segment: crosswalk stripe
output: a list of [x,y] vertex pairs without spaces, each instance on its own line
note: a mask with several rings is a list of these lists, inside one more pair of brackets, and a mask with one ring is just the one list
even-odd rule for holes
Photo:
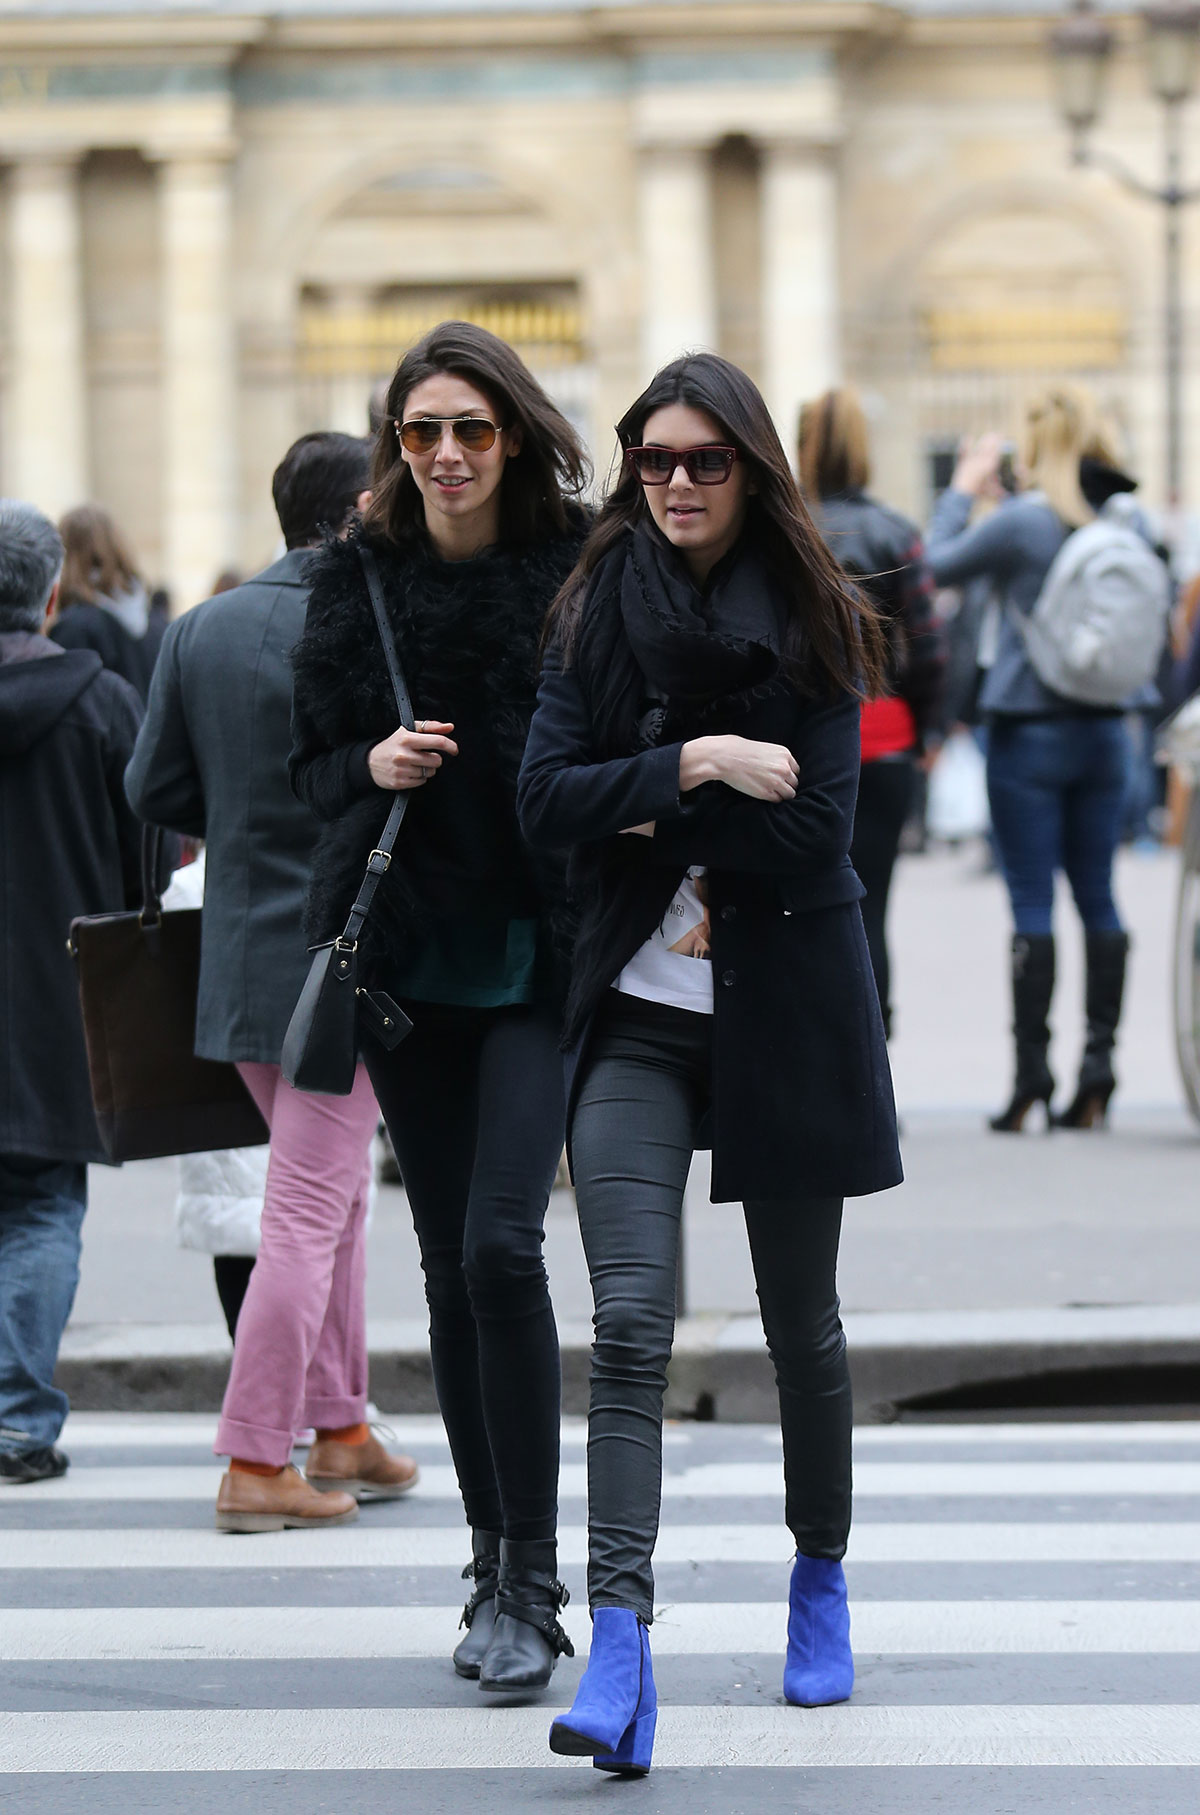
[[[1200,1461],[1080,1462],[1049,1460],[1042,1462],[862,1462],[855,1468],[856,1493],[862,1497],[1060,1496],[1065,1497],[1200,1496]],[[64,1479],[20,1487],[22,1502],[45,1498],[57,1501],[206,1500],[214,1497],[220,1464],[208,1466],[138,1466],[76,1469]],[[705,1464],[664,1473],[663,1496],[666,1500],[685,1498],[741,1499],[782,1493],[782,1467],[773,1463]],[[458,1500],[458,1489],[453,1469],[446,1464],[423,1467],[420,1491],[424,1498]],[[567,1462],[561,1470],[559,1493],[564,1500],[586,1496],[586,1465]]]
[[[790,1538],[784,1523],[778,1431],[684,1423],[668,1430],[655,1649],[663,1699],[654,1764],[671,1768],[884,1768],[875,1801],[897,1807],[890,1767],[1200,1767],[1200,1705],[1146,1705],[1164,1690],[1186,1699],[1200,1681],[1200,1422],[1138,1425],[868,1427],[855,1432],[857,1516],[847,1557],[860,1688],[848,1706],[797,1710],[780,1702]],[[580,1656],[561,1667],[543,1703],[497,1706],[454,1678],[448,1655],[458,1637],[468,1535],[440,1421],[420,1415],[391,1420],[398,1446],[420,1454],[423,1482],[407,1502],[364,1511],[353,1527],[234,1538],[212,1530],[212,1508],[221,1465],[206,1454],[217,1424],[213,1415],[80,1414],[62,1439],[75,1464],[66,1479],[0,1495],[0,1730],[0,1802],[10,1773],[107,1774],[108,1797],[127,1795],[120,1773],[270,1773],[289,1786],[300,1771],[438,1771],[438,1796],[465,1807],[480,1780],[453,1773],[586,1769],[588,1761],[560,1760],[545,1746],[549,1719],[569,1698],[587,1652],[584,1420],[564,1420],[560,1560],[575,1597],[563,1616]]]
[[[444,1657],[458,1625],[461,1606],[370,1607],[347,1605],[8,1609],[0,1629],[0,1658],[11,1661],[58,1659],[227,1660],[239,1659]],[[870,1601],[853,1604],[853,1637],[858,1652],[894,1654],[1111,1653],[1200,1653],[1200,1605],[1193,1601],[1122,1601]],[[655,1651],[670,1655],[783,1651],[786,1603],[779,1602],[679,1603],[658,1610],[654,1628]],[[578,1649],[587,1651],[587,1613],[573,1604],[563,1621]]]
[[[559,1758],[547,1750],[549,1707],[518,1708],[262,1710],[37,1713],[0,1716],[0,1770],[31,1773],[216,1772],[587,1769],[591,1761]],[[820,1710],[744,1707],[668,1707],[660,1711],[655,1763],[662,1767],[1091,1767],[1200,1765],[1200,1710],[1193,1706],[1040,1706],[876,1707],[851,1705]]]
[[[904,1424],[857,1426],[854,1432],[855,1449],[866,1454],[876,1448],[992,1448],[1053,1449],[1111,1444],[1139,1448],[1167,1445],[1181,1448],[1200,1444],[1200,1421],[1045,1423],[1031,1424]],[[60,1440],[69,1451],[73,1443],[84,1448],[169,1448],[191,1443],[209,1450],[217,1432],[217,1419],[210,1413],[71,1413]],[[382,1418],[400,1444],[443,1444],[445,1431],[440,1418],[433,1414],[383,1414]],[[561,1438],[566,1446],[586,1441],[586,1419],[574,1417],[562,1421]],[[692,1444],[698,1427],[666,1425],[663,1441],[667,1447]],[[768,1448],[779,1449],[779,1432],[773,1428],[733,1427]]]
[[[210,1530],[141,1529],[132,1545],[128,1532],[101,1530],[6,1530],[0,1543],[0,1570],[221,1570],[254,1571],[459,1567],[470,1552],[465,1528],[391,1526],[370,1530],[368,1510],[359,1524],[329,1532],[302,1530],[258,1535],[244,1542]],[[847,1564],[901,1563],[1200,1562],[1200,1523],[1158,1522],[1086,1524],[1058,1523],[863,1523],[853,1529]],[[657,1563],[786,1563],[792,1543],[782,1523],[736,1525],[667,1525],[661,1530],[655,1554]],[[586,1563],[586,1530],[570,1525],[559,1532],[559,1561],[566,1567]]]
[[[120,1418],[101,1414],[72,1413],[59,1440],[65,1450],[141,1450],[193,1446],[200,1452],[211,1451],[217,1432],[217,1419],[210,1414],[129,1414]],[[399,1447],[435,1445],[443,1449],[445,1441],[444,1425],[438,1415],[381,1415],[381,1422]],[[580,1418],[564,1419],[559,1437],[565,1448],[585,1446],[587,1434],[586,1419]],[[691,1430],[666,1428],[662,1439],[667,1450],[691,1443]]]
[[[977,1424],[922,1423],[857,1426],[854,1431],[855,1448],[907,1446],[922,1449],[930,1446],[988,1448],[1011,1446],[1060,1450],[1065,1447],[1116,1444],[1137,1448],[1161,1445],[1183,1446],[1200,1444],[1200,1422],[1188,1420],[1161,1420],[1157,1421],[1100,1421],[1085,1423],[1011,1423]],[[778,1444],[777,1432],[767,1431],[764,1440]]]

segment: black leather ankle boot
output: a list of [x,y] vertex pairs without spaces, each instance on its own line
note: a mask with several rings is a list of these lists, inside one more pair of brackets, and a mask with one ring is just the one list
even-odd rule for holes
[[556,1616],[569,1600],[568,1591],[556,1577],[556,1544],[552,1541],[516,1542],[502,1539],[499,1583],[497,1588],[495,1629],[480,1671],[480,1689],[494,1691],[541,1689],[547,1686],[559,1655],[574,1656],[574,1649]]
[[499,1574],[501,1540],[499,1534],[475,1528],[472,1532],[472,1560],[463,1571],[463,1579],[473,1581],[474,1586],[464,1609],[460,1624],[468,1629],[466,1635],[453,1653],[454,1668],[459,1675],[471,1679],[479,1678],[483,1659],[491,1642],[495,1624],[495,1598]]

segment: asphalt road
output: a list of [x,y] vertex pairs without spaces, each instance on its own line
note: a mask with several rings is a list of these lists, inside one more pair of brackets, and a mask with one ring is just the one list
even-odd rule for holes
[[429,1811],[631,1808],[660,1815],[886,1815],[945,1809],[968,1815],[1048,1810],[1189,1815],[1200,1803],[1200,1425],[875,1428],[857,1433],[857,1517],[848,1561],[859,1682],[849,1705],[805,1712],[782,1703],[781,1678],[789,1541],[782,1525],[778,1433],[764,1427],[670,1427],[653,1641],[661,1707],[654,1773],[624,1785],[545,1748],[551,1712],[569,1702],[585,1654],[583,1427],[564,1427],[561,1570],[575,1596],[565,1618],[581,1656],[561,1663],[549,1693],[526,1705],[490,1706],[450,1668],[467,1546],[446,1449],[435,1420],[398,1420],[397,1437],[422,1463],[423,1481],[410,1500],[364,1509],[358,1524],[329,1532],[230,1538],[212,1531],[212,1419],[75,1417],[64,1437],[74,1465],[64,1482],[0,1491],[0,1803],[28,1815],[113,1815],[165,1807],[214,1815],[310,1815],[353,1807]]

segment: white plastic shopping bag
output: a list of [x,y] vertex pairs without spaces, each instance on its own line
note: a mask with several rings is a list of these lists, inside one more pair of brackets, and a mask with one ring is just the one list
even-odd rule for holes
[[948,737],[929,778],[926,821],[928,834],[935,839],[954,842],[984,835],[990,824],[984,759],[970,732],[960,729]]

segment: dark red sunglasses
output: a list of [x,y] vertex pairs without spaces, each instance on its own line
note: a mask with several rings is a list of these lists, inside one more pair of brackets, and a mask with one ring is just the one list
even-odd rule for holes
[[667,484],[680,464],[684,467],[692,483],[701,486],[719,485],[728,481],[740,453],[733,446],[707,445],[684,449],[675,449],[656,446],[634,446],[625,450],[625,459],[643,485],[651,486]]

